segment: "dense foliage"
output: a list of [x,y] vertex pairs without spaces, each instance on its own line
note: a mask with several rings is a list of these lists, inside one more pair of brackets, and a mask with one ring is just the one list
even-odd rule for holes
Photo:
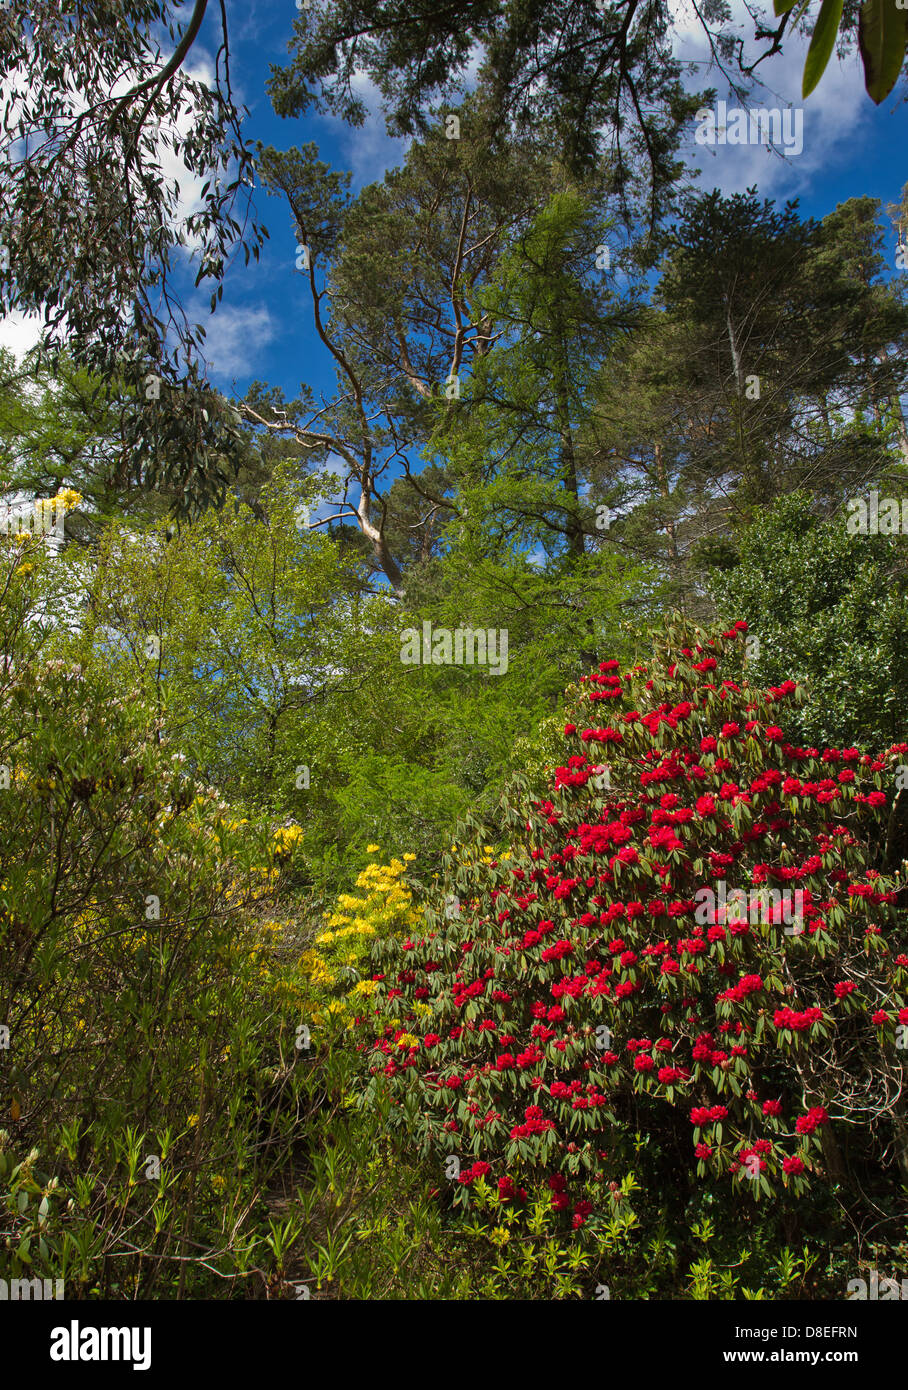
[[[675,48],[679,16],[662,0],[474,0],[424,11],[372,0],[288,5],[289,58],[268,84],[277,115],[317,117],[295,148],[262,144],[275,130],[236,105],[231,43],[260,29],[234,3],[0,0],[6,179],[0,190],[0,313],[40,315],[38,349],[0,357],[0,1281],[62,1280],[69,1299],[839,1299],[860,1271],[907,1268],[908,1136],[904,1064],[908,1034],[908,568],[906,196],[895,263],[877,198],[852,196],[812,218],[751,188],[711,192],[682,158],[703,101]],[[285,379],[236,382],[210,381],[195,296],[213,311],[266,241],[257,210],[269,198],[285,224],[248,323],[293,316]],[[815,86],[837,40],[859,43],[872,95],[896,81],[907,19],[896,2],[780,4],[756,37],[774,55],[794,28],[814,32],[805,81]],[[392,132],[408,136],[399,164],[365,187],[332,162],[336,119],[379,122],[364,94],[371,79]],[[716,60],[755,72],[720,0],[696,8]]]
[[[839,743],[853,741],[876,748],[905,736],[908,705],[908,655],[904,640],[908,615],[908,579],[903,548],[884,535],[851,534],[840,516],[825,518],[818,514],[809,495],[801,494],[779,501],[738,538],[722,569],[713,573],[713,590],[724,607],[749,613],[749,674],[757,681],[772,685],[794,675],[813,696],[792,712],[788,730],[800,740]],[[901,483],[892,490],[899,497]]]
[[627,1193],[620,1184],[631,1173],[646,1199],[658,1192],[660,1221],[699,1184],[808,1208],[817,1193],[879,1187],[888,1161],[908,1172],[902,1089],[908,971],[902,877],[881,874],[894,769],[908,751],[903,743],[874,758],[856,748],[794,747],[776,721],[803,695],[791,681],[763,692],[739,676],[744,622],[717,636],[670,628],[667,647],[650,666],[624,671],[612,660],[583,683],[564,731],[569,753],[541,800],[514,797],[491,828],[497,857],[449,856],[445,898],[431,902],[423,930],[375,947],[374,1010],[380,1029],[371,1049],[366,1107],[385,1089],[395,1099],[391,1113],[441,1171],[447,1156],[457,1156],[456,1203],[482,1178],[511,1204],[547,1182],[553,1207],[596,1242]]

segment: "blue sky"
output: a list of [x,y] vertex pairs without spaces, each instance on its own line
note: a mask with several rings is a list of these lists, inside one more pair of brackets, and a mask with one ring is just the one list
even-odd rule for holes
[[[282,388],[293,399],[301,382],[330,391],[334,380],[333,363],[312,328],[311,299],[305,278],[295,270],[295,243],[285,202],[256,189],[256,207],[270,234],[257,264],[243,265],[241,259],[228,273],[223,300],[214,316],[202,315],[209,335],[206,347],[214,381],[221,389],[242,391],[254,378]],[[404,160],[406,142],[389,138],[367,81],[362,84],[374,112],[359,130],[331,118],[281,119],[275,115],[265,88],[272,66],[288,62],[287,47],[297,15],[295,0],[252,0],[252,4],[228,7],[231,41],[231,72],[237,99],[250,110],[246,130],[248,137],[284,150],[315,140],[325,163],[352,172],[354,190],[382,179],[386,170]],[[212,8],[200,39],[210,43],[220,36],[220,17]]]
[[[800,88],[806,41],[796,41],[760,68],[767,89],[751,103],[762,107],[803,105],[803,152],[787,159],[758,146],[698,147],[691,136],[686,153],[701,186],[731,193],[756,184],[762,197],[799,197],[802,214],[821,217],[850,196],[869,195],[880,199],[884,207],[898,199],[908,171],[899,153],[908,145],[908,107],[893,98],[877,109],[864,92],[860,62],[855,54],[843,62],[834,57],[816,91],[801,104]],[[208,315],[208,293],[199,293],[197,315],[208,327],[206,353],[214,383],[226,392],[242,392],[254,378],[281,387],[291,399],[303,380],[318,391],[333,389],[333,365],[313,331],[307,285],[295,268],[295,245],[285,204],[256,190],[256,205],[271,234],[258,262],[245,267],[241,255],[228,272],[223,300],[214,316]],[[354,190],[379,179],[405,156],[405,142],[389,138],[368,82],[361,87],[371,110],[365,125],[357,130],[330,118],[281,119],[274,115],[265,87],[271,65],[284,63],[297,12],[295,0],[229,0],[232,75],[237,98],[249,108],[247,136],[286,149],[314,139],[325,162],[352,172]],[[685,62],[697,62],[705,57],[705,44],[687,0],[676,0],[676,55]],[[220,35],[219,6],[209,6],[204,27],[191,55],[191,67],[201,75],[209,74]],[[0,343],[22,349],[35,339],[31,327],[7,320],[0,327]],[[692,72],[684,79],[692,88],[716,87],[718,97],[728,96],[720,75]],[[185,205],[190,206],[200,183],[180,179]],[[894,272],[895,237],[889,228],[889,261]],[[752,34],[752,23],[742,26],[742,35]]]
[[[729,193],[756,183],[763,197],[799,197],[802,214],[820,217],[849,196],[867,195],[879,198],[884,205],[897,200],[908,172],[898,153],[908,144],[908,108],[893,98],[877,109],[864,92],[860,64],[855,54],[843,62],[834,57],[817,90],[802,104],[799,91],[806,43],[796,42],[761,67],[767,89],[753,104],[763,106],[803,105],[803,152],[787,158],[755,146],[704,147],[689,143],[690,164],[700,168],[699,184]],[[301,275],[294,273],[294,240],[283,203],[257,192],[257,205],[271,235],[259,263],[230,270],[220,310],[208,321],[208,355],[214,380],[222,389],[242,391],[255,377],[280,386],[292,397],[301,381],[330,389],[334,373],[312,329],[307,290]],[[404,156],[405,144],[389,138],[375,101],[365,126],[355,130],[326,117],[283,120],[275,116],[264,88],[271,64],[283,64],[296,13],[295,0],[266,3],[254,0],[249,6],[232,5],[232,70],[238,94],[249,108],[248,135],[284,149],[315,139],[325,162],[352,171],[354,189],[379,179]],[[679,0],[676,52],[681,60],[703,59],[704,45],[694,20]],[[727,96],[720,74],[685,77],[692,87],[716,86],[718,97]],[[216,10],[212,9],[201,39],[210,46],[216,34]],[[895,237],[890,235],[890,262],[894,270]],[[373,97],[364,81],[364,95]]]

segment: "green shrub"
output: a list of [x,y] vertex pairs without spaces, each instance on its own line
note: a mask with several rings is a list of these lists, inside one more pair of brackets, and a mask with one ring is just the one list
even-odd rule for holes
[[40,619],[40,562],[25,570],[16,551],[6,556],[0,615],[0,805],[4,817],[0,850],[0,1120],[0,1203],[6,1216],[0,1239],[0,1275],[16,1277],[25,1270],[65,1279],[68,1297],[263,1293],[280,1273],[281,1259],[267,1247],[267,1195],[276,1171],[288,1161],[300,1124],[320,1103],[312,1062],[321,1039],[300,1034],[303,977],[297,958],[281,959],[261,926],[278,890],[288,847],[268,824],[236,819],[210,789],[192,784],[152,705],[111,676],[44,655],[48,629]]
[[[478,1181],[492,1183],[503,1206],[532,1202],[544,1182],[564,1228],[603,1252],[614,1235],[615,1197],[632,1181],[647,1240],[665,1220],[676,1235],[720,1212],[733,1213],[739,1240],[757,1201],[773,1198],[767,1224],[778,1235],[808,1211],[815,1231],[843,1221],[839,1206],[869,1188],[894,1215],[908,1168],[903,1061],[908,1030],[908,936],[899,898],[905,879],[878,873],[885,859],[889,785],[905,744],[874,758],[855,749],[795,748],[776,722],[787,703],[804,698],[793,682],[762,692],[740,677],[741,625],[714,637],[678,622],[650,667],[624,672],[608,661],[576,691],[564,735],[567,755],[545,796],[505,795],[492,836],[510,849],[491,865],[472,851],[447,861],[443,891],[429,904],[423,931],[375,946],[373,1012],[363,1019],[364,1107],[388,1097],[391,1121],[437,1175],[447,1172],[452,1203],[467,1208]],[[778,1252],[789,1240],[776,1239],[763,1265],[769,1287],[779,1290]],[[704,1265],[697,1287],[710,1286]]]

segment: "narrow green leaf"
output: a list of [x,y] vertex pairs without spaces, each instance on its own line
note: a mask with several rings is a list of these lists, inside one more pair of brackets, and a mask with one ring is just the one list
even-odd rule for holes
[[900,72],[905,57],[907,12],[897,8],[896,0],[865,0],[859,15],[859,46],[864,69],[866,90],[876,104],[880,104],[891,91]]
[[843,8],[843,0],[823,0],[810,43],[805,63],[802,85],[802,95],[805,99],[815,88],[825,70],[833,51]]

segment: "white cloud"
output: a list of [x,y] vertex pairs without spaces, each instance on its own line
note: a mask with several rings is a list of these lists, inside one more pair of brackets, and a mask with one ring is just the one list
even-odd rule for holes
[[[201,191],[206,180],[206,175],[190,173],[182,158],[175,154],[170,144],[160,144],[156,152],[163,174],[168,181],[173,180],[179,185],[179,196],[175,220],[179,223],[202,207]],[[184,140],[194,120],[192,109],[185,105],[170,129],[178,134]],[[210,69],[195,68],[186,72],[189,77],[213,87],[213,75]]]
[[23,313],[13,312],[0,320],[0,348],[10,349],[19,359],[41,340],[42,319],[38,316],[27,316]]
[[202,351],[213,375],[220,378],[257,376],[256,356],[275,339],[279,327],[266,306],[232,307],[222,305],[206,322],[207,335]]
[[[749,108],[800,107],[803,111],[803,152],[784,157],[759,145],[700,146],[692,143],[687,153],[691,163],[701,171],[696,181],[703,188],[717,187],[727,196],[756,183],[762,193],[776,198],[797,196],[805,190],[812,175],[853,159],[856,144],[867,137],[874,108],[864,90],[859,59],[854,52],[842,61],[833,56],[818,86],[806,101],[801,96],[802,75],[809,38],[792,34],[785,39],[782,51],[760,65],[756,72],[765,86],[748,97]],[[682,79],[687,90],[714,86],[718,97],[736,108],[741,105],[718,70],[708,70],[709,47],[698,20],[685,0],[677,0],[674,10],[675,56],[683,62],[695,61],[699,66]],[[732,0],[733,19],[745,44],[745,53],[751,62],[769,43],[753,44],[753,23],[740,0]]]
[[478,82],[480,66],[485,56],[485,51],[483,45],[477,41],[472,46],[468,61],[462,75],[461,80],[466,89],[470,91],[474,90]]
[[381,110],[379,91],[364,72],[358,72],[352,79],[351,85],[368,109],[364,126],[351,128],[338,123],[338,132],[353,175],[353,183],[357,187],[381,181],[388,170],[402,163],[410,143],[409,139],[390,137],[387,132],[385,117]]
[[[175,229],[184,228],[186,218],[202,209],[201,191],[208,175],[191,172],[173,148],[174,136],[180,143],[188,135],[197,117],[191,105],[185,102],[174,117],[156,128],[157,139],[154,157],[168,186],[177,186],[178,192],[171,220]],[[41,340],[42,319],[15,312],[0,320],[0,346],[10,349],[19,357]],[[10,97],[10,93],[37,81],[20,68],[9,75],[0,87],[0,101],[9,104],[8,123],[11,127],[22,110],[22,101]],[[195,81],[214,88],[215,74],[213,59],[197,44],[194,48],[191,61],[183,64],[183,73]],[[199,236],[191,236],[183,230],[182,244],[176,248],[176,253],[188,265],[196,258],[201,244]],[[109,90],[109,97],[115,98],[128,92],[136,80],[135,72],[123,72]],[[88,108],[85,93],[74,89],[68,95],[68,116],[74,118]],[[213,332],[212,339],[228,363],[237,359],[231,355],[232,330],[228,327],[219,338]],[[13,142],[6,151],[7,159],[13,163],[25,154],[22,140]],[[240,311],[252,315],[248,323],[259,340],[264,327],[254,311]],[[212,181],[225,183],[235,176],[233,165],[227,170],[220,169]],[[231,367],[221,369],[229,373]]]

